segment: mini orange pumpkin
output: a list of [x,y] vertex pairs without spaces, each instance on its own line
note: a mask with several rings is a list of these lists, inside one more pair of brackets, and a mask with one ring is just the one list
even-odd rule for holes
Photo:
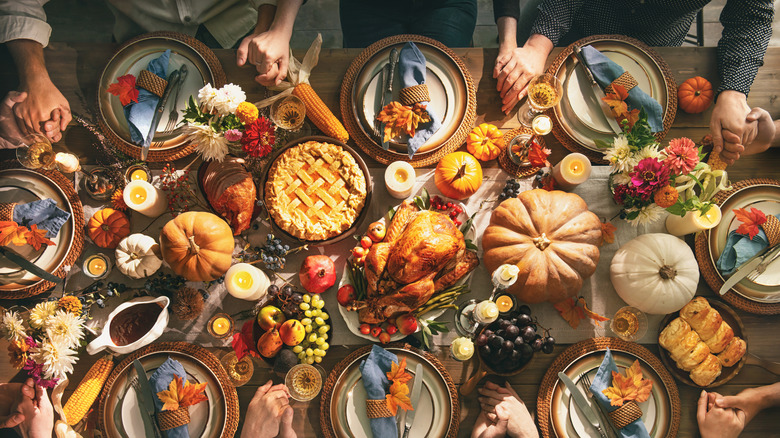
[[695,114],[703,112],[712,104],[714,93],[711,83],[703,77],[697,76],[688,79],[681,84],[678,89],[678,103],[680,108],[687,113]]
[[440,192],[444,195],[448,197],[460,200],[465,199],[472,195],[478,190],[482,183],[483,174],[481,166],[475,157],[468,153],[459,151],[451,153],[443,157],[437,166],[435,172],[435,183]]
[[232,253],[235,245],[232,231],[229,225],[221,218],[211,213],[205,212],[187,212],[179,215],[164,226],[161,232],[159,242],[161,252],[163,259],[175,273],[191,281],[212,281],[223,275],[232,264]]
[[482,161],[489,161],[498,157],[504,145],[503,134],[495,125],[487,123],[482,123],[474,128],[468,135],[466,142],[468,151],[478,159]]
[[87,227],[89,237],[96,245],[102,248],[116,248],[121,240],[130,235],[130,227],[129,220],[125,214],[111,208],[105,208],[96,212],[88,222]]

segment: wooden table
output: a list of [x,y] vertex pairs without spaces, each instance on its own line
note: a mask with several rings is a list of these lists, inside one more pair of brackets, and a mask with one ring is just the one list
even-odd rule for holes
[[[116,46],[107,44],[53,44],[45,53],[52,80],[70,101],[74,111],[84,113],[84,104],[94,111],[96,98],[96,85],[101,71]],[[511,129],[518,125],[515,115],[505,116],[500,112],[500,101],[491,72],[496,53],[495,49],[455,49],[456,53],[463,58],[477,85],[477,123],[488,121],[504,129]],[[360,51],[349,49],[324,49],[311,79],[312,85],[329,107],[338,115],[338,95],[343,77],[351,61]],[[666,59],[678,82],[697,75],[714,78],[716,74],[715,48],[657,48],[658,52]],[[765,108],[776,118],[780,117],[780,48],[770,48],[756,79],[748,104]],[[751,353],[772,361],[780,361],[780,351],[777,347],[776,334],[780,326],[780,316],[758,316],[738,311],[745,324]],[[539,382],[554,359],[566,346],[560,345],[552,355],[537,355],[527,370],[509,380],[532,411],[535,407]],[[735,181],[758,176],[780,179],[780,149],[757,156],[743,158],[729,171],[731,180]],[[264,96],[264,90],[253,82],[252,69],[236,67],[234,51],[216,50],[229,81],[241,85],[251,102]],[[684,136],[697,140],[707,133],[710,111],[697,115],[679,113],[666,139]],[[772,383],[779,379],[762,368],[745,367],[736,378],[718,390],[723,394],[734,394],[745,388]],[[319,421],[319,403],[295,404],[296,429],[300,437],[321,436]],[[700,390],[679,384],[681,403],[683,407],[680,436],[695,436],[697,432],[695,411]],[[743,436],[776,436],[780,407],[760,413],[746,429]],[[450,359],[447,345],[438,345],[433,353],[444,363],[456,384],[465,381],[473,371],[474,363],[462,364]],[[468,436],[479,410],[475,394],[461,399],[461,436]],[[7,51],[1,51],[0,59],[0,93],[4,94],[18,82]],[[64,145],[85,157],[90,155],[80,147],[89,144],[87,130],[76,128],[66,132]],[[257,386],[265,383],[268,373],[256,369],[255,378],[248,384],[238,389],[242,415]],[[338,346],[334,345],[322,365],[328,370],[357,347],[353,345]],[[83,355],[70,381],[79,382],[96,358]],[[0,360],[0,381],[21,380],[24,375],[15,373],[6,360]],[[548,136],[548,143],[554,151],[550,161],[555,162],[567,153],[552,136]],[[715,296],[702,279],[698,294]],[[646,345],[654,353],[658,353],[658,345]],[[367,160],[370,167],[379,166],[374,160]],[[556,49],[548,61],[552,60],[560,49]],[[266,367],[257,360],[255,366]],[[5,151],[0,158],[11,155]],[[3,340],[0,349],[7,346]]]

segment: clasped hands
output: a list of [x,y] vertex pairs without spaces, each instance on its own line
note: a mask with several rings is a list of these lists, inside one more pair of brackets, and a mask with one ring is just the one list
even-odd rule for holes
[[53,408],[49,399],[46,389],[35,385],[32,379],[27,379],[24,384],[16,383],[10,383],[0,384],[0,429],[17,427],[21,433],[23,438],[51,438],[54,419]]

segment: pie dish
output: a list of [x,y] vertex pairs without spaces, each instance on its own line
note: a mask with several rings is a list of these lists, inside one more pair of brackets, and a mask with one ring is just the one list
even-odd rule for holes
[[351,152],[341,145],[318,139],[299,143],[282,151],[271,164],[265,185],[265,204],[276,225],[295,238],[312,241],[322,241],[338,236],[352,227],[366,204],[368,192],[366,174]]

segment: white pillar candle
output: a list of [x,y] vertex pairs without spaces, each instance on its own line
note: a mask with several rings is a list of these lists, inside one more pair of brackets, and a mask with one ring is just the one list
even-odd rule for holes
[[167,196],[162,190],[158,189],[148,182],[144,180],[135,180],[127,184],[123,192],[124,201],[129,208],[149,217],[158,217],[167,210],[168,206]]
[[686,212],[685,216],[669,215],[666,221],[666,228],[668,233],[678,237],[704,230],[710,229],[718,225],[721,219],[722,215],[720,208],[716,205],[713,205],[702,215],[700,210]]
[[588,179],[591,172],[591,164],[589,160],[585,155],[578,153],[571,153],[566,156],[558,163],[554,166],[552,174],[557,186],[563,190],[571,190]]
[[416,179],[416,173],[414,168],[408,162],[402,161],[395,161],[388,166],[385,173],[385,183],[389,194],[396,199],[404,199],[410,196],[412,193]]
[[270,286],[270,281],[266,274],[261,270],[247,263],[239,263],[230,267],[225,276],[225,284],[228,292],[233,296],[240,299],[251,301],[255,301],[260,299],[266,294],[268,286]]

